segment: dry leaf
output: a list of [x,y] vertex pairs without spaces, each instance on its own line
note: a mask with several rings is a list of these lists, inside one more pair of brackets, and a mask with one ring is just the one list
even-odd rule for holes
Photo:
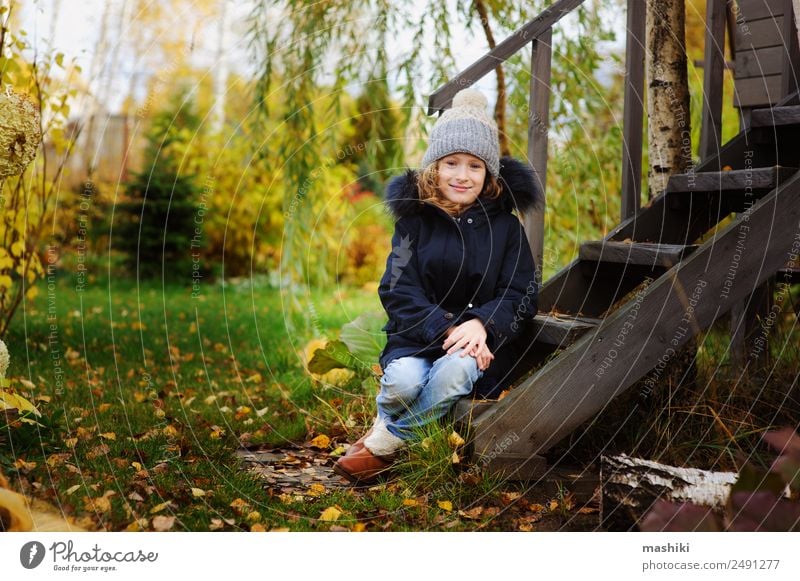
[[456,448],[465,444],[465,440],[455,431],[453,431],[448,438],[448,441],[451,446]]
[[263,524],[258,523],[254,523],[250,528],[250,532],[266,532],[266,529]]
[[502,492],[500,495],[500,500],[505,507],[519,499],[522,493],[516,492]]
[[551,512],[555,511],[558,507],[558,503],[557,500],[554,499],[550,501],[548,507]]
[[485,507],[479,506],[468,510],[467,511],[459,510],[458,513],[461,516],[468,519],[478,519],[482,514]]
[[271,529],[270,528],[270,532],[290,532],[290,528],[286,527],[275,527]]
[[171,501],[166,501],[168,502],[161,503],[157,505],[150,510],[150,514],[154,514],[159,512],[171,506]]
[[442,500],[444,501],[438,501],[437,504],[440,508],[446,511],[451,511],[453,510],[453,506],[451,501],[447,500]]
[[310,446],[315,447],[319,449],[327,449],[330,445],[330,439],[327,435],[323,434],[319,434],[319,435],[312,439],[309,443]]
[[197,498],[203,497],[206,495],[206,491],[202,489],[193,487],[191,489],[192,497]]
[[366,529],[366,523],[360,522],[354,524],[352,528],[352,532],[364,532]]
[[340,509],[334,506],[327,508],[323,510],[319,518],[321,521],[330,522],[336,521],[342,513]]
[[107,433],[102,433],[101,432],[100,437],[107,440],[115,441],[116,439],[116,434],[113,432],[105,432]]
[[405,506],[416,506],[420,503],[415,499],[409,498],[405,498],[407,499],[404,499],[402,504]]
[[161,532],[167,531],[171,529],[174,525],[176,518],[175,516],[168,516],[161,515],[153,517],[152,522],[152,526],[154,531]]
[[250,511],[250,506],[247,502],[240,498],[238,498],[231,502],[229,506],[234,509],[236,513],[241,515]]
[[460,459],[456,451],[453,451],[451,458],[451,463],[454,464],[458,464],[460,463]]
[[326,490],[323,484],[315,483],[311,484],[307,493],[310,496],[318,496],[325,493]]

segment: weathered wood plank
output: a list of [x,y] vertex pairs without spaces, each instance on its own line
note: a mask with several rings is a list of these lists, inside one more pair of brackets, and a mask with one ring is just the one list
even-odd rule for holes
[[644,43],[645,39],[645,3],[638,0],[628,0],[626,48],[626,70],[627,74],[624,97],[622,166],[623,170],[621,189],[621,221],[631,217],[638,211],[641,205],[643,124],[645,57]]
[[743,79],[735,81],[734,106],[739,107],[753,107],[769,105],[778,102],[782,97],[782,74]]
[[754,77],[760,77],[769,75],[782,74],[783,70],[783,58],[785,51],[784,46],[776,46],[757,49],[753,49],[743,50],[737,53],[735,64],[735,78],[738,80]]
[[[532,44],[531,76],[529,102],[528,137],[528,159],[534,169],[538,181],[546,200],[547,163],[548,155],[550,95],[551,95],[552,29],[548,29]],[[522,216],[526,233],[536,266],[536,282],[541,285],[545,226],[545,204],[536,208]]]
[[582,4],[584,0],[559,0],[542,12],[535,18],[513,33],[485,55],[462,71],[435,92],[429,97],[428,110],[429,115],[445,110],[451,106],[453,98],[457,92],[474,84],[484,76],[495,69],[524,46],[530,43],[552,28],[561,18]]
[[726,7],[725,0],[707,0],[706,17],[706,30],[705,39],[703,105],[699,153],[701,160],[710,158],[719,152],[721,141],[723,95],[723,87]]
[[789,106],[785,107],[774,107],[767,109],[756,109],[751,112],[751,127],[766,127],[788,125],[796,125],[800,124],[800,106]]
[[795,18],[793,0],[783,0],[785,8],[783,13],[785,14],[782,31],[782,42],[786,48],[783,60],[782,83],[782,95],[788,95],[798,90],[798,74],[800,74],[800,46],[798,46],[798,39],[797,30],[795,26]]
[[549,313],[540,313],[535,316],[531,339],[538,342],[565,348],[586,332],[597,327],[603,320],[595,318],[578,317]]
[[784,16],[778,16],[773,18],[769,17],[756,20],[752,19],[747,22],[747,31],[743,28],[738,29],[736,37],[736,51],[773,46],[783,46],[782,35],[784,20]]
[[[536,374],[525,381],[474,423],[476,454],[493,449],[500,437],[512,432],[519,438],[510,451],[531,455],[541,454],[607,405],[610,401],[648,373],[665,365],[693,336],[709,326],[735,303],[784,265],[800,240],[800,176],[795,176],[755,204],[747,215],[740,216],[678,266],[651,284],[640,297],[612,313],[595,332],[585,335]],[[740,252],[737,248],[741,226],[746,220],[748,228],[748,247],[759,248],[758,252]],[[726,274],[737,259],[737,274],[732,278]]]
[[752,372],[764,369],[768,361],[769,350],[765,348],[757,348],[756,341],[760,338],[762,328],[760,322],[766,319],[772,306],[772,297],[774,290],[774,284],[768,280],[761,285],[734,306],[731,310],[731,319],[730,323],[731,333],[730,347],[731,363],[738,373],[747,368]]
[[735,14],[738,18],[739,25],[745,25],[751,21],[768,17],[779,16],[784,13],[785,4],[783,0],[737,0],[738,10]]
[[691,174],[678,174],[671,176],[668,184],[667,191],[673,193],[707,192],[764,189],[771,189],[781,182],[786,180],[798,170],[794,168],[788,168],[780,166],[735,170],[719,172],[706,172]]
[[795,267],[790,268],[789,267],[785,268],[781,268],[776,274],[776,282],[780,283],[791,284],[795,284],[800,283],[800,267],[794,268]]
[[590,241],[580,244],[579,256],[582,260],[654,267],[670,267],[680,262],[682,258],[697,248],[696,246],[644,243],[639,242],[635,243],[610,241]]

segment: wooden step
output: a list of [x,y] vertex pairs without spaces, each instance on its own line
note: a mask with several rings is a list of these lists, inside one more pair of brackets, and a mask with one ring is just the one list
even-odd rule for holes
[[579,259],[586,261],[601,262],[641,266],[670,268],[681,261],[683,257],[696,249],[697,245],[680,245],[637,242],[593,241],[582,243],[579,252]]
[[800,106],[785,106],[781,107],[775,107],[764,109],[756,109],[752,111],[750,127],[766,127],[790,125],[796,125],[800,124]]
[[740,169],[717,172],[706,172],[691,174],[679,174],[671,176],[666,190],[671,193],[716,192],[736,191],[771,190],[797,172],[796,168],[775,166],[760,168]]
[[554,313],[540,313],[535,316],[533,327],[533,339],[537,342],[562,348],[566,348],[586,332],[597,327],[601,323],[602,319],[572,316]]
[[795,284],[800,283],[800,268],[794,267],[784,267],[777,271],[776,276],[776,282],[778,283]]

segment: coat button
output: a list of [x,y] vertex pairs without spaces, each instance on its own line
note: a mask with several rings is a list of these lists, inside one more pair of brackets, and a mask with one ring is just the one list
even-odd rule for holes
[[473,223],[473,219],[472,218],[468,218],[467,222],[469,223],[467,224],[471,224]]
[[445,318],[449,320],[453,319],[454,317],[453,313],[448,312],[448,313],[445,314],[444,317]]

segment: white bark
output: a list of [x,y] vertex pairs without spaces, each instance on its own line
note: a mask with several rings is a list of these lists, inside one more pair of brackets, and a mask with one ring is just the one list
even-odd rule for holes
[[227,88],[228,70],[229,66],[227,56],[228,16],[229,12],[227,0],[221,0],[220,7],[217,47],[214,64],[213,91],[214,97],[211,114],[211,134],[217,134],[222,131],[225,119],[225,105]]

